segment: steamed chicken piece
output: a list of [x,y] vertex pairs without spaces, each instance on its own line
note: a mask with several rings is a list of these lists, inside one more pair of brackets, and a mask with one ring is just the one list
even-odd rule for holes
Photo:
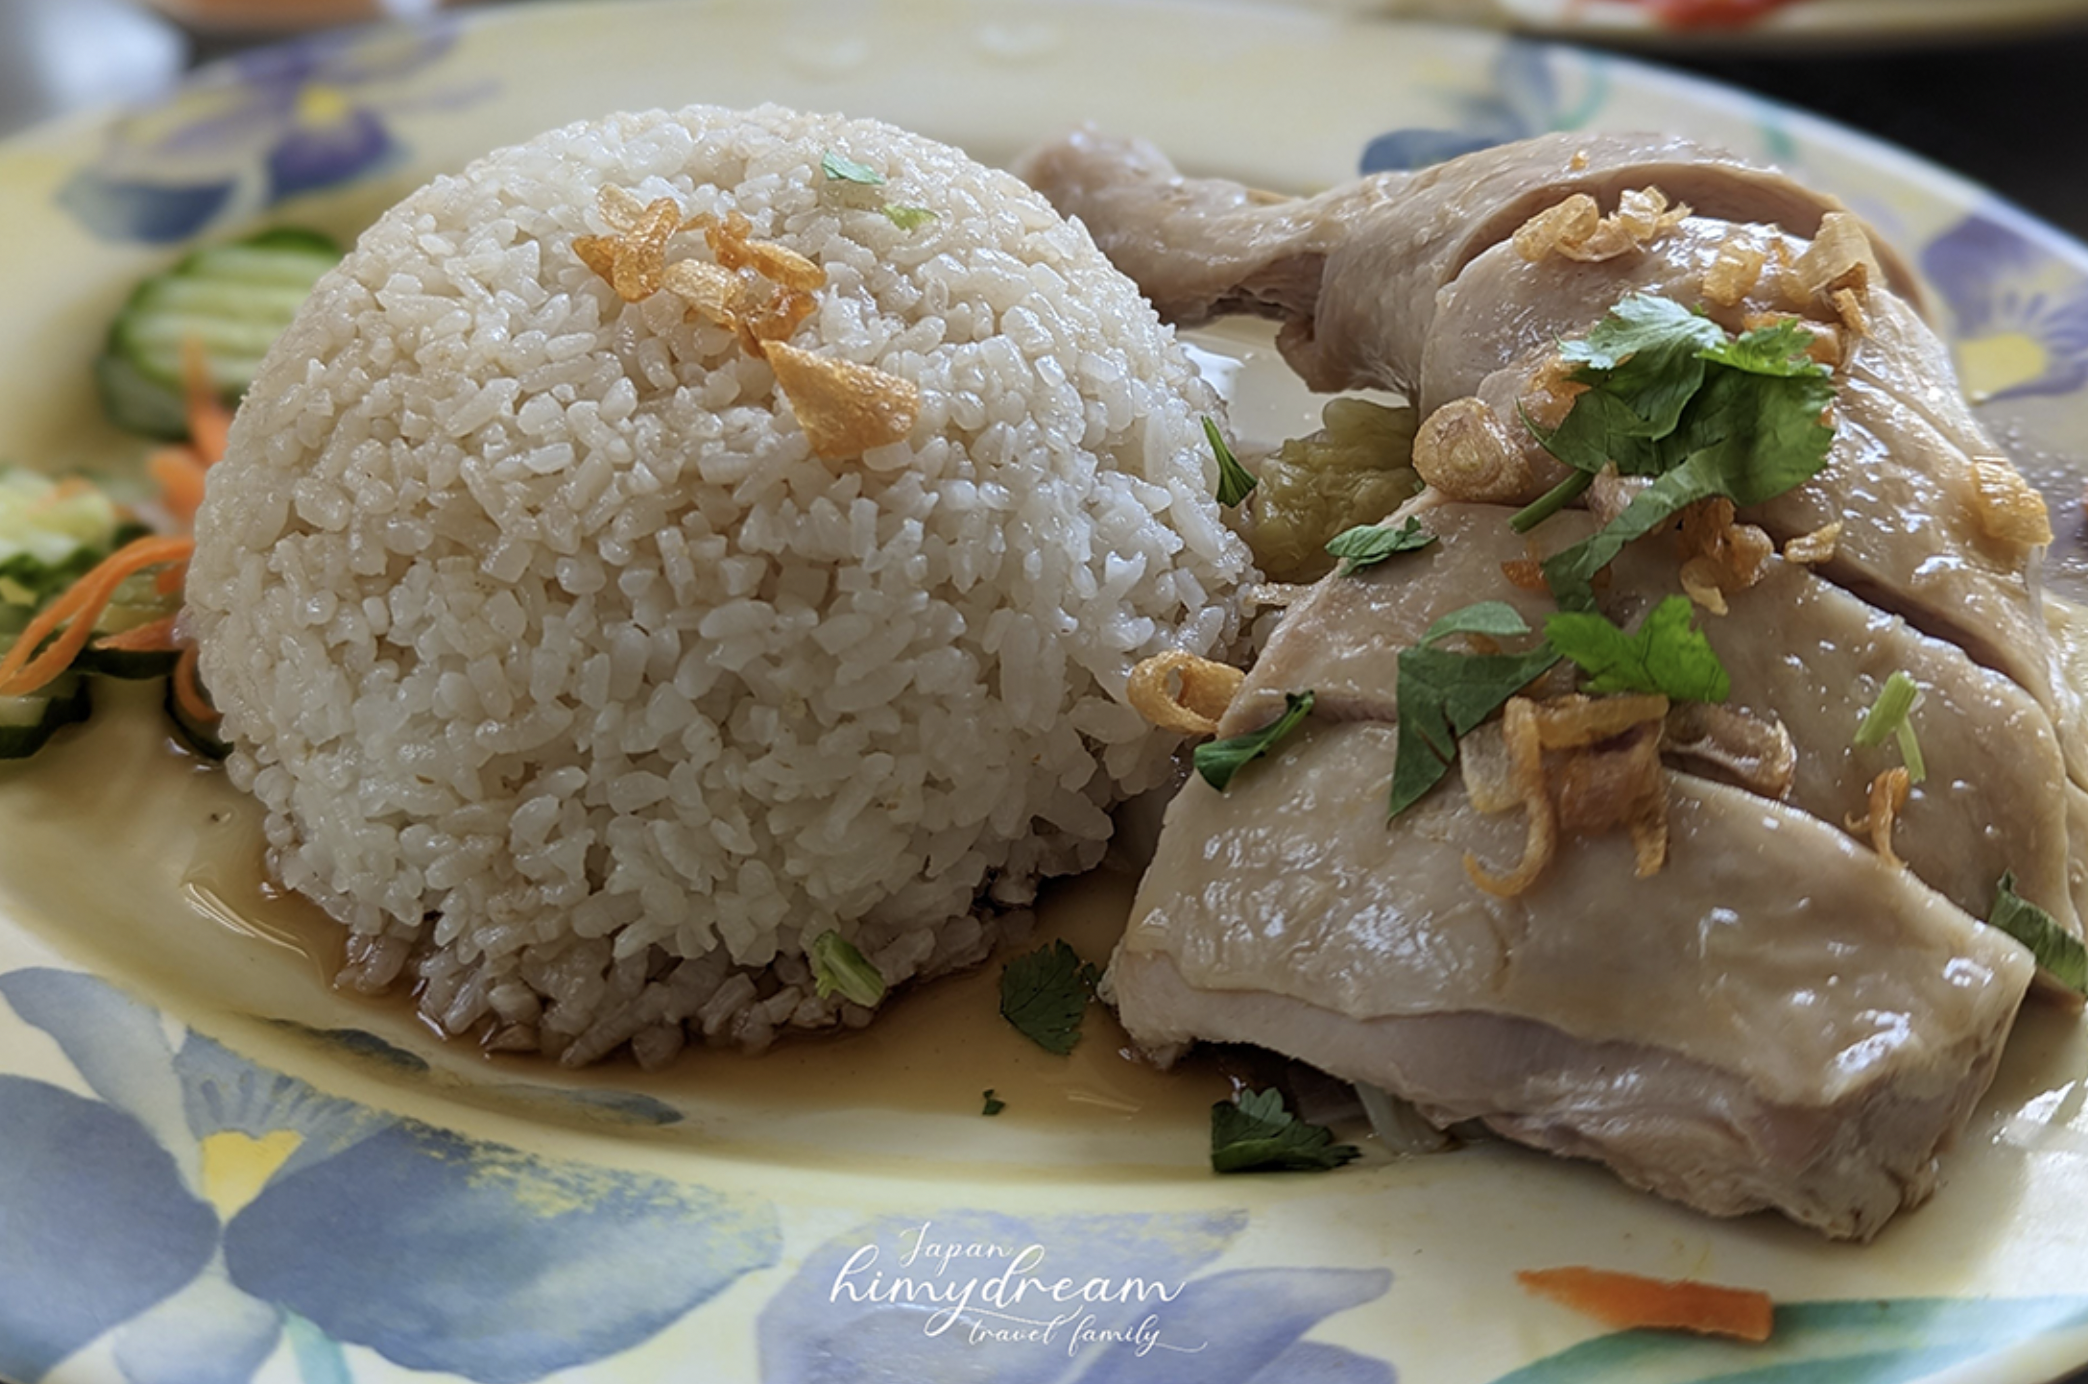
[[[1610,1164],[1628,1181],[1721,1215],[1772,1206],[1831,1235],[1863,1238],[1933,1188],[1934,1162],[1989,1081],[2032,968],[2022,947],[1977,921],[2003,868],[2063,919],[2073,920],[2067,839],[2072,792],[2043,712],[2013,683],[1795,566],[1780,563],[1704,628],[1732,677],[1731,706],[1781,720],[1802,748],[1787,802],[1670,770],[1668,861],[1644,879],[1622,834],[1571,839],[1531,889],[1507,899],[1480,891],[1465,871],[1465,852],[1497,868],[1523,850],[1523,814],[1476,811],[1457,774],[1388,824],[1384,815],[1398,739],[1397,658],[1438,618],[1486,592],[1541,622],[1551,602],[1501,580],[1500,564],[1524,557],[1502,507],[1417,503],[1408,508],[1440,541],[1370,570],[1326,578],[1290,609],[1226,714],[1221,734],[1266,723],[1288,690],[1316,689],[1316,717],[1219,792],[1194,779],[1173,804],[1109,976],[1119,1014],[1135,1041],[1163,1055],[1195,1039],[1258,1043],[1405,1096],[1440,1123],[1479,1117],[1512,1139]],[[1848,736],[1879,682],[1894,668],[1910,669],[1932,690],[1923,712],[1932,770],[1894,835],[1911,868],[1896,868],[1840,825],[1889,753],[1855,751]],[[1622,556],[1601,599],[1626,622],[1677,583],[1674,554],[1644,542]],[[1581,538],[1592,519],[1569,513],[1552,542]]]
[[[1729,596],[1730,614],[1700,621],[1731,680],[1729,707],[1781,723],[1799,750],[1787,802],[1834,828],[1865,813],[1869,780],[1898,760],[1896,750],[1855,748],[1851,735],[1890,673],[1904,670],[1926,690],[1918,721],[1929,771],[1899,816],[1894,847],[1915,874],[1973,916],[1985,917],[2003,871],[2014,871],[2018,892],[2078,932],[2066,774],[2051,723],[2033,699],[2006,678],[1797,566],[1772,559],[1761,582]],[[1440,541],[1412,555],[1318,585],[1289,611],[1219,724],[1221,736],[1254,730],[1282,713],[1285,692],[1313,688],[1322,714],[1341,719],[1397,720],[1397,660],[1437,619],[1473,601],[1476,590],[1511,603],[1534,629],[1556,608],[1547,594],[1519,589],[1501,578],[1502,565],[1526,558],[1525,542],[1508,527],[1509,509],[1444,503],[1409,508]],[[1626,549],[1598,598],[1605,613],[1628,628],[1677,585],[1676,562],[1669,544],[1651,540]],[[1595,528],[1590,514],[1569,510],[1539,531],[1548,551],[1576,543]]]
[[[1771,269],[1721,316],[1735,327],[1751,312],[1798,311],[1825,320],[1834,313],[1775,267],[1777,245],[1793,264],[1839,204],[1774,173],[1672,137],[1622,135],[1548,136],[1463,157],[1414,175],[1387,174],[1288,203],[1213,180],[1182,179],[1151,147],[1083,132],[1031,155],[1026,172],[1063,212],[1080,215],[1101,245],[1178,324],[1243,310],[1281,318],[1284,356],[1314,388],[1385,387],[1408,393],[1425,415],[1476,397],[1484,445],[1512,450],[1525,468],[1514,486],[1482,497],[1502,504],[1532,500],[1564,474],[1530,437],[1517,414],[1557,340],[1586,332],[1618,299],[1643,290],[1698,304],[1710,266],[1729,241],[1762,249]],[[1886,248],[1868,244],[1880,270],[1863,301],[1864,333],[1837,329],[1844,350],[1837,441],[1828,466],[1811,481],[1744,516],[1784,543],[1839,519],[1843,534],[1825,574],[2012,677],[2035,697],[2060,729],[2073,779],[2088,788],[2088,708],[2056,668],[2030,583],[2031,544],[1992,531],[1981,492],[2021,483],[1961,400],[1944,346],[1893,289],[1912,292],[1911,278]],[[1609,210],[1622,192],[1652,187],[1697,213],[1638,247],[1594,263],[1547,254],[1527,259],[1512,238],[1534,216],[1581,192]]]
[[[1431,333],[1435,294],[1487,248],[1508,238],[1533,215],[1577,193],[1588,193],[1608,208],[1623,190],[1653,186],[1708,217],[1771,222],[1806,236],[1842,204],[1777,174],[1681,137],[1559,133],[1472,154],[1416,173],[1381,173],[1306,199],[1286,199],[1219,179],[1187,179],[1151,144],[1083,130],[1030,153],[1018,171],[1063,213],[1081,218],[1102,250],[1144,290],[1162,316],[1182,326],[1245,311],[1282,320],[1284,356],[1314,390],[1384,387],[1413,395],[1422,353]],[[1886,246],[1872,246],[1895,288],[1912,292],[1914,279]]]
[[1219,793],[1195,779],[1175,801],[1110,974],[1116,1001],[1133,1039],[1159,1051],[1199,1038],[1258,1043],[1411,1098],[1437,1123],[1477,1117],[1520,1142],[1606,1162],[1628,1181],[1719,1215],[1772,1206],[1833,1236],[1866,1238],[1934,1188],[1934,1160],[1988,1084],[2032,968],[2024,951],[1836,829],[1785,806],[1703,779],[1671,775],[1670,864],[1651,881],[1634,878],[1630,846],[1618,835],[1577,844],[1524,896],[1503,900],[1475,890],[1459,862],[1464,850],[1509,860],[1521,849],[1520,821],[1473,811],[1454,779],[1387,827],[1383,811],[1397,728],[1370,721],[1312,724]]
[[[2012,477],[2012,470],[1975,419],[1957,387],[1946,347],[1902,299],[1876,290],[1866,298],[1864,333],[1836,332],[1847,354],[1838,373],[1837,430],[1827,467],[1813,480],[1743,514],[1781,544],[1841,520],[1840,536],[1822,573],[1959,647],[2029,690],[2063,730],[2073,778],[2088,786],[2088,715],[2073,684],[2058,668],[2031,589],[2027,549],[1991,535],[1973,498],[1986,476]],[[1739,244],[1796,258],[1806,246],[1772,226],[1740,225],[1693,216],[1645,251],[1589,265],[1551,256],[1532,263],[1506,243],[1483,252],[1441,293],[1421,368],[1419,404],[1424,415],[1453,400],[1477,396],[1491,413],[1493,436],[1517,448],[1530,477],[1525,487],[1493,497],[1510,504],[1532,500],[1566,473],[1520,422],[1519,409],[1544,407],[1532,386],[1560,339],[1583,333],[1624,296],[1649,291],[1688,304],[1703,302],[1705,277],[1722,247]],[[1767,274],[1753,293],[1711,315],[1732,330],[1759,314],[1798,310],[1776,276]]]

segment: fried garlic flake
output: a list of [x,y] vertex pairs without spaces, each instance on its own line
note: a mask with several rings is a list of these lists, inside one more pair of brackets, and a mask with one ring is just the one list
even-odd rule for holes
[[1902,765],[1880,772],[1871,782],[1868,791],[1868,811],[1863,818],[1845,817],[1845,825],[1852,834],[1868,835],[1877,854],[1890,868],[1905,868],[1892,846],[1892,832],[1898,815],[1904,808],[1911,785],[1910,771]]
[[1599,207],[1592,197],[1584,193],[1576,193],[1531,217],[1513,234],[1512,245],[1523,260],[1533,263],[1539,262],[1563,244],[1580,244],[1593,234],[1600,217]]
[[[1680,542],[1684,588],[1697,603],[1722,614],[1725,594],[1749,589],[1760,580],[1775,549],[1766,532],[1756,526],[1736,523],[1733,502],[1722,497],[1692,503],[1681,512]],[[1715,598],[1705,595],[1707,588],[1719,593]]]
[[663,287],[686,302],[690,314],[721,326],[736,328],[739,323],[737,308],[740,290],[740,277],[718,265],[707,261],[690,259],[677,261],[667,266],[663,274]]
[[1798,292],[1798,301],[1810,307],[1815,304],[1831,305],[1849,330],[1860,336],[1867,331],[1867,317],[1863,307],[1871,285],[1882,273],[1861,222],[1849,212],[1827,213],[1807,247],[1790,267]]
[[1810,533],[1794,537],[1787,542],[1782,554],[1785,561],[1795,564],[1811,566],[1828,562],[1834,557],[1844,522],[1836,519]]
[[2025,549],[2049,544],[2054,537],[2043,498],[2010,463],[2001,457],[1974,457],[1972,463],[1974,486],[1973,502],[1982,530],[1990,537]]
[[1150,723],[1163,729],[1201,735],[1215,734],[1220,720],[1245,678],[1243,670],[1178,650],[1169,650],[1143,660],[1132,669],[1126,691],[1127,702]]
[[779,340],[767,341],[763,352],[815,453],[827,461],[854,457],[869,449],[902,440],[908,435],[919,415],[920,393],[916,384],[871,366],[814,354]]
[[824,268],[780,243],[752,238],[752,222],[735,209],[721,219],[704,214],[690,219],[688,227],[701,229],[718,263],[729,270],[749,269],[786,290],[805,294],[826,285]]
[[613,194],[606,186],[599,195],[603,219],[615,227],[626,221],[632,223],[605,236],[575,237],[573,251],[590,269],[605,278],[625,302],[640,302],[659,291],[664,280],[666,243],[682,226],[680,209],[671,198],[659,198],[633,214],[629,205],[636,200],[620,190]]
[[1580,262],[1597,262],[1615,258],[1641,247],[1678,225],[1692,210],[1685,204],[1670,206],[1664,193],[1655,186],[1621,192],[1617,211],[1602,216],[1595,200],[1586,193],[1576,193],[1528,219],[1514,234],[1513,247],[1524,260],[1535,263],[1554,253]]
[[1706,300],[1719,306],[1732,307],[1743,301],[1759,282],[1767,257],[1761,246],[1752,236],[1736,231],[1721,243],[1703,281],[1703,295]]

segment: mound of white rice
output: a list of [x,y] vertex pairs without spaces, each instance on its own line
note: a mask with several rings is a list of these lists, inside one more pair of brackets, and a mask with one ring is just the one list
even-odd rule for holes
[[[414,194],[369,230],[272,351],[210,479],[187,591],[205,681],[224,714],[232,775],[266,807],[273,870],[351,929],[349,983],[423,982],[422,1007],[447,1030],[584,1063],[629,1040],[643,1062],[665,1061],[690,1037],[760,1047],[779,1029],[864,1022],[868,1011],[814,994],[804,946],[835,928],[893,984],[974,961],[1023,917],[1039,876],[1095,864],[1116,802],[1163,779],[1174,747],[1120,701],[1131,664],[1166,647],[1217,653],[1235,636],[1231,591],[1251,574],[1246,548],[1222,523],[1200,418],[1218,403],[1129,282],[1037,195],[953,149],[872,121],[700,107],[571,126],[491,156]],[[920,417],[905,440],[839,461],[816,457],[765,361],[666,292],[628,304],[575,254],[574,238],[608,234],[598,202],[605,184],[697,214],[736,211],[828,276],[791,344],[917,383]],[[828,150],[885,175],[872,199],[821,172]],[[666,258],[710,259],[701,230],[681,231]],[[935,214],[889,216],[876,199]]]

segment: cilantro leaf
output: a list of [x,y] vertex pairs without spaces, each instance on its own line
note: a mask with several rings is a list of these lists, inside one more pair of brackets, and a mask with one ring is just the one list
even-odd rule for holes
[[1417,801],[1448,773],[1457,756],[1457,742],[1558,661],[1559,653],[1542,642],[1533,649],[1521,654],[1468,655],[1422,645],[1402,651],[1397,660],[1398,729],[1388,814],[1395,817]]
[[[1653,531],[1687,504],[1721,495],[1742,506],[1759,504],[1802,483],[1823,469],[1834,431],[1819,420],[1835,397],[1831,373],[1804,353],[1812,337],[1797,322],[1781,322],[1730,338],[1714,322],[1670,300],[1640,293],[1621,300],[1584,340],[1562,344],[1561,355],[1581,365],[1572,378],[1588,386],[1556,429],[1547,432],[1524,419],[1541,445],[1578,471],[1592,473],[1612,464],[1622,473],[1657,477],[1605,529],[1547,560],[1544,574],[1563,608],[1592,611],[1591,578],[1627,544]],[[1519,532],[1541,522],[1572,494],[1566,485],[1516,517]]]
[[1918,705],[1922,695],[1919,685],[1905,671],[1895,670],[1885,681],[1875,702],[1862,719],[1851,743],[1860,749],[1879,746],[1889,736],[1896,737],[1911,782],[1919,784],[1925,777],[1925,762],[1911,722],[1911,713]]
[[1258,479],[1242,467],[1235,457],[1214,421],[1208,416],[1203,416],[1202,422],[1205,433],[1219,466],[1219,478],[1216,495],[1219,504],[1228,507],[1237,506],[1257,487]]
[[1455,634],[1471,634],[1497,638],[1515,637],[1530,634],[1530,628],[1519,613],[1507,602],[1491,599],[1452,612],[1435,621],[1424,634],[1421,643],[1425,648]]
[[1231,1173],[1254,1171],[1322,1171],[1334,1169],[1360,1156],[1360,1150],[1352,1145],[1335,1143],[1329,1129],[1300,1121],[1286,1109],[1281,1094],[1273,1088],[1265,1091],[1241,1090],[1236,1101],[1218,1101],[1212,1107],[1211,1134],[1211,1161],[1214,1172]]
[[1594,371],[1614,372],[1636,358],[1655,372],[1702,350],[1719,347],[1727,340],[1725,333],[1705,316],[1672,299],[1644,292],[1621,299],[1585,337],[1561,343],[1560,356]]
[[981,1112],[983,1116],[998,1116],[1006,1107],[1006,1102],[997,1098],[993,1088],[986,1088],[982,1094],[983,1105]]
[[1792,377],[1822,374],[1823,367],[1809,358],[1808,351],[1814,337],[1796,318],[1784,320],[1746,332],[1729,342],[1723,340],[1705,350],[1704,359],[1755,374]]
[[1326,552],[1343,560],[1340,570],[1344,576],[1380,563],[1399,553],[1417,551],[1437,542],[1437,536],[1425,530],[1417,517],[1410,517],[1397,531],[1378,525],[1365,525],[1353,527],[1336,536],[1325,545]]
[[939,220],[939,214],[927,207],[886,203],[882,209],[883,214],[900,230],[910,232],[929,222]]
[[1571,379],[1589,386],[1557,429],[1549,433],[1533,428],[1541,445],[1570,466],[1591,474],[1614,462],[1621,474],[1657,475],[1679,460],[1662,442],[1676,432],[1684,410],[1705,381],[1704,351],[1726,344],[1726,335],[1715,323],[1671,299],[1641,293],[1622,300],[1582,339],[1561,344],[1561,358],[1581,364]]
[[2049,913],[2015,894],[2013,872],[2005,872],[1997,884],[1997,899],[1986,921],[2028,947],[2040,969],[2076,993],[2088,994],[2088,947],[2058,924]]
[[1214,788],[1224,792],[1232,779],[1247,763],[1264,754],[1305,720],[1316,701],[1315,691],[1286,694],[1286,711],[1271,724],[1259,730],[1197,746],[1193,754],[1194,769]]
[[1099,968],[1082,961],[1070,945],[1060,940],[1009,962],[1002,972],[1000,1012],[1018,1031],[1048,1051],[1062,1055],[1069,1053],[1079,1040],[1083,1015],[1099,978]]
[[1546,641],[1591,676],[1587,689],[1596,693],[1639,692],[1663,694],[1675,700],[1724,702],[1730,694],[1729,676],[1703,633],[1693,627],[1691,602],[1687,596],[1675,595],[1664,599],[1647,615],[1636,632],[1629,635],[1598,613],[1562,612],[1550,616],[1545,627]]
[[882,186],[886,181],[885,176],[868,166],[854,161],[831,150],[825,150],[822,155],[820,166],[824,175],[829,179],[867,186]]
[[808,950],[817,995],[821,998],[837,993],[847,1000],[865,1007],[875,1007],[886,994],[886,984],[881,974],[856,947],[836,931],[828,930],[813,938]]

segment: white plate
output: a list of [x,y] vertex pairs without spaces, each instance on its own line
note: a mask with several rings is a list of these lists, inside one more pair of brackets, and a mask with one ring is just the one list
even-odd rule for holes
[[[1793,1384],[1959,1379],[2036,1382],[2088,1360],[2088,1049],[2078,1024],[2047,1009],[2029,1012],[1935,1199],[1864,1248],[1829,1244],[1773,1217],[1719,1223],[1627,1190],[1601,1170],[1500,1146],[1319,1176],[1212,1177],[1203,1111],[1226,1085],[1211,1067],[1163,1080],[1117,1061],[1102,1014],[1071,1064],[1041,1054],[994,1019],[990,972],[902,1001],[867,1034],[748,1061],[704,1053],[663,1079],[620,1068],[575,1078],[433,1044],[402,1009],[353,1003],[319,984],[320,929],[258,891],[252,822],[226,785],[166,752],[148,689],[0,781],[0,1379],[66,1381],[537,1379],[604,1381],[1079,1380],[1187,1384],[1422,1381],[1697,1381],[1745,1375]],[[996,160],[1081,118],[1155,138],[1190,168],[1308,190],[1378,163],[1556,128],[1651,128],[1700,134],[1782,165],[1856,204],[1920,263],[1989,421],[2057,501],[2062,566],[2079,576],[2081,441],[2088,433],[2088,253],[1944,172],[1784,109],[1610,58],[1449,30],[1250,8],[1060,3],[747,4],[533,6],[431,30],[377,32],[271,51],[204,75],[154,109],[63,124],[0,147],[0,456],[62,466],[134,463],[138,447],[98,423],[86,365],[127,285],[189,243],[284,219],[351,230],[425,175],[556,123],[621,107],[771,100],[883,116]],[[1617,1334],[1520,1291],[1515,1270],[1570,1262],[1765,1288],[1784,1305],[1769,1347]],[[1031,1342],[937,1328],[933,1307],[863,1299],[872,1277],[982,1294],[1031,1245],[1044,1259],[1024,1271],[1145,1301],[1092,1305]],[[1240,358],[1241,424],[1264,437],[1295,429],[1310,411],[1266,349],[1237,334],[1204,342]],[[1106,879],[1072,889],[1048,917],[1100,951],[1126,887]],[[999,1118],[979,1117],[984,1086],[1010,1100]],[[1033,1297],[1010,1316],[1053,1320]]]

